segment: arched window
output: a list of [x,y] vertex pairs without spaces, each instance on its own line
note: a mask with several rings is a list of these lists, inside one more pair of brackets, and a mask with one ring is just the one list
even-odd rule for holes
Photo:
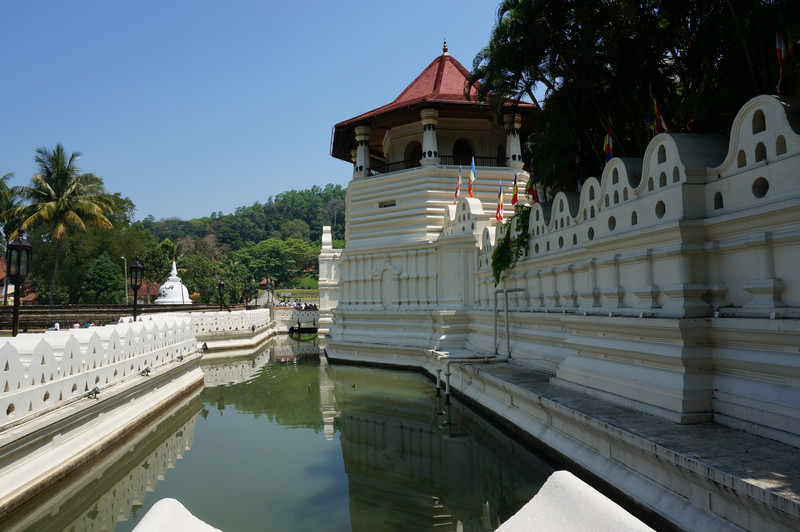
[[473,153],[470,143],[465,139],[462,138],[455,141],[453,148],[454,165],[458,165],[467,166],[471,164]]
[[752,130],[753,134],[755,134],[766,130],[766,125],[765,116],[762,110],[757,110],[754,114],[752,120]]
[[760,142],[759,142],[756,147],[755,152],[755,159],[757,163],[766,159],[766,148],[764,144]]
[[411,141],[406,146],[404,152],[404,160],[406,169],[420,166],[420,161],[422,157],[422,146],[420,142],[416,141]]
[[781,135],[777,137],[776,144],[776,155],[780,155],[785,154],[787,150],[785,137]]

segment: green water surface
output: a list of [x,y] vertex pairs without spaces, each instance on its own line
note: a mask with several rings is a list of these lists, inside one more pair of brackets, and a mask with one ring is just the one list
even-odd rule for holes
[[206,386],[129,442],[62,482],[9,518],[1,528],[13,530],[132,530],[155,502],[167,497],[176,499],[197,517],[223,531],[268,531],[493,530],[533,497],[552,469],[456,400],[448,407],[428,379],[418,373],[327,364],[319,358],[316,344],[301,345],[282,337],[251,357],[205,364]]

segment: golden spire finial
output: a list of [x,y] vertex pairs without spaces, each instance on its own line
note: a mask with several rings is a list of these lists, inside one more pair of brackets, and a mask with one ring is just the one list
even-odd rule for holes
[[446,41],[446,39],[444,39],[443,48],[443,54],[447,54],[448,53],[448,49]]

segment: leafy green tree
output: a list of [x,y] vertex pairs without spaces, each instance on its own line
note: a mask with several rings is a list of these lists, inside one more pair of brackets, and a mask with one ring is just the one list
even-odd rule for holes
[[[750,98],[760,93],[774,93],[778,70],[775,48],[776,32],[786,31],[790,35],[800,33],[800,5],[796,2],[747,2],[743,0],[622,0],[608,3],[601,0],[504,0],[499,5],[497,22],[488,45],[475,58],[470,82],[479,82],[477,98],[488,103],[496,116],[523,99],[537,103],[532,135],[526,145],[535,181],[548,187],[552,191],[577,187],[578,179],[600,174],[604,165],[603,138],[610,124],[614,133],[614,155],[640,157],[654,133],[646,125],[653,120],[654,98],[658,101],[672,130],[727,134],[735,111]],[[799,96],[800,54],[791,54],[783,86],[785,95]]]
[[217,284],[219,280],[220,270],[219,265],[210,258],[202,253],[193,252],[185,254],[181,262],[183,268],[179,271],[183,282],[190,294],[199,294],[199,302],[206,304],[212,304],[218,302],[217,289]]
[[[167,250],[165,247],[158,246],[144,249],[138,253],[139,259],[144,267],[143,274],[143,278],[154,285],[159,286],[165,282],[168,278],[171,270],[171,259]],[[147,303],[150,303],[150,294],[148,291],[147,296]]]
[[108,254],[103,252],[88,269],[83,277],[81,296],[82,302],[89,304],[119,304],[124,302],[124,281],[120,266],[111,260]]
[[323,225],[327,225],[331,227],[331,231],[333,239],[344,239],[345,215],[345,209],[346,205],[344,200],[337,197],[334,197],[325,203],[322,213],[322,217]]
[[35,227],[46,227],[49,231],[49,238],[56,243],[49,301],[53,305],[62,241],[72,231],[85,231],[87,226],[111,228],[112,224],[107,216],[116,210],[116,204],[103,185],[102,179],[93,174],[80,172],[77,162],[81,152],[74,152],[68,156],[60,143],[53,148],[37,148],[35,159],[39,172],[33,176],[30,185],[18,188],[19,196],[29,203],[20,207],[15,211],[21,219],[21,229],[28,230]]
[[307,241],[310,237],[310,229],[307,223],[302,220],[295,219],[283,222],[280,227],[280,231],[282,239],[286,240],[290,238]]

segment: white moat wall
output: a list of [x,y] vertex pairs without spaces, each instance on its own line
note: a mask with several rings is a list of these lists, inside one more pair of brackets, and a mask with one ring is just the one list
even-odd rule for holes
[[97,386],[101,391],[140,374],[147,367],[154,371],[196,351],[196,341],[191,317],[168,316],[152,320],[108,326],[45,332],[41,334],[28,334],[0,339],[0,429],[9,424],[33,418],[45,411],[85,398],[90,391]]
[[[478,199],[463,197],[453,206],[449,183],[454,184],[457,167],[438,166],[370,177],[355,176],[348,189],[348,244],[339,256],[324,244],[319,264],[327,282],[320,285],[321,314],[333,312],[328,351],[333,358],[372,358],[371,362],[420,365],[427,349],[506,354],[504,326],[495,345],[492,310],[496,289],[517,289],[510,294],[510,354],[516,362],[551,373],[554,382],[681,423],[715,421],[800,447],[800,258],[800,137],[790,123],[797,111],[776,97],[762,96],[752,99],[737,114],[729,137],[665,133],[654,137],[641,160],[612,159],[599,179],[589,177],[578,196],[559,192],[550,204],[532,206],[529,222],[529,251],[495,288],[491,272],[491,256],[502,229]],[[371,344],[386,348],[385,355],[364,355]],[[425,222],[415,225],[409,215],[424,212]]]
[[197,347],[205,342],[210,350],[224,351],[227,356],[250,352],[276,333],[268,308],[244,312],[198,313],[163,313],[134,322],[131,318],[124,318],[116,325],[47,332],[0,339],[0,479],[0,518],[56,481],[81,467],[98,454],[155,420],[178,401],[202,387],[204,375],[199,365],[203,351]]

